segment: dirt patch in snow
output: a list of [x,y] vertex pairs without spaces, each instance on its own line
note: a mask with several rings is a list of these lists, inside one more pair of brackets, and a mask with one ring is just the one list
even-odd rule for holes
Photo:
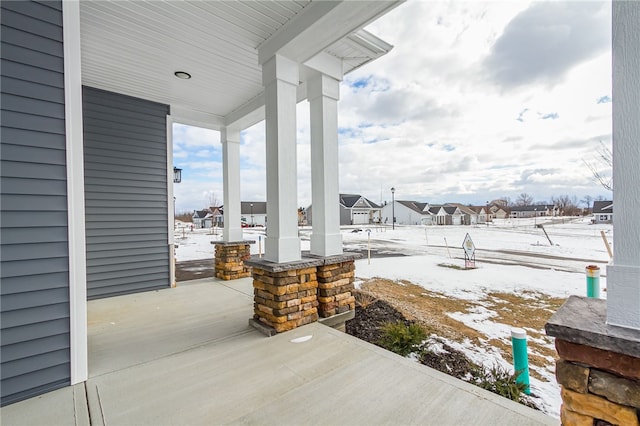
[[[544,334],[544,325],[565,300],[533,292],[523,292],[518,294],[493,292],[489,293],[481,300],[475,301],[457,298],[437,292],[431,291],[407,281],[396,281],[385,279],[374,278],[363,280],[360,286],[360,292],[368,294],[372,298],[385,301],[409,320],[421,324],[429,333],[439,337],[461,343],[467,341],[477,347],[494,348],[498,349],[503,359],[512,363],[512,352],[510,338],[499,339],[488,335],[448,315],[454,313],[468,314],[479,308],[491,312],[492,317],[488,321],[514,327],[526,328],[528,336],[530,374],[541,380],[547,380],[537,370],[548,370],[555,362],[557,356],[553,347],[553,340]],[[443,361],[435,358],[428,363],[436,364]]]

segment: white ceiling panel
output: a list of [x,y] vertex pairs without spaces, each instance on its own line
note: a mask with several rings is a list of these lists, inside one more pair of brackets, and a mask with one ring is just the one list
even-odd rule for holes
[[[310,5],[311,1],[142,1],[104,1],[82,0],[80,4],[82,62],[83,84],[205,113],[222,118],[260,96],[262,90],[261,67],[258,61],[258,48],[284,28],[291,27]],[[386,52],[391,47],[369,35],[364,37],[365,43],[357,43],[363,37],[345,37],[327,48],[327,52],[344,60],[344,71],[349,71]],[[181,80],[174,76],[174,71],[186,71],[193,77],[188,80]],[[376,39],[383,48],[383,53],[370,46],[376,44]],[[362,26],[373,18],[364,16]],[[377,10],[381,9],[377,1]]]

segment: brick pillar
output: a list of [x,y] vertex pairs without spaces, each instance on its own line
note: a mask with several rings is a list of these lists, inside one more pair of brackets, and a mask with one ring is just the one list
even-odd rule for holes
[[344,313],[350,310],[355,310],[355,299],[352,293],[354,286],[355,269],[354,260],[343,262],[318,266],[318,298],[319,304],[318,311],[320,317],[325,318],[338,314]]
[[556,365],[556,378],[562,389],[561,394],[563,402],[561,410],[561,421],[564,426],[583,425],[592,425],[604,422],[615,425],[638,426],[640,409],[640,331],[615,327],[606,325],[606,302],[602,300],[571,296],[546,325],[547,334],[555,337],[556,349],[560,358]]
[[215,246],[215,277],[225,280],[234,280],[251,276],[251,268],[243,263],[251,257],[250,250],[250,244],[255,243],[252,241],[243,241],[239,242],[214,242]]
[[254,319],[272,328],[277,332],[281,332],[314,322],[318,320],[318,309],[317,292],[318,284],[315,266],[298,269],[294,269],[276,272],[256,267],[253,268],[254,304]]

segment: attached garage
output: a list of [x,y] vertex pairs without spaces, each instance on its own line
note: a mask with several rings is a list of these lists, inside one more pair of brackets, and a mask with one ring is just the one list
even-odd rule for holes
[[370,216],[368,211],[353,211],[352,214],[352,222],[354,225],[369,224],[369,218]]

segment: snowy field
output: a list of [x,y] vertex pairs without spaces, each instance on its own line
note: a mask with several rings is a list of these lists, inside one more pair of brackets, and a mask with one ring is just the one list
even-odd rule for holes
[[[613,244],[612,225],[592,225],[586,218],[543,223],[550,242],[542,229],[534,226],[542,222],[542,218],[532,219],[499,220],[488,226],[397,226],[394,231],[389,227],[348,227],[342,230],[345,250],[362,251],[366,257],[356,262],[356,275],[359,280],[377,277],[397,281],[406,280],[430,290],[460,299],[478,302],[478,307],[470,312],[452,312],[450,316],[487,336],[487,340],[495,339],[510,343],[510,325],[494,322],[495,312],[483,307],[482,300],[488,291],[511,293],[535,298],[537,294],[563,298],[573,295],[586,295],[585,267],[591,263],[601,267],[601,297],[606,297],[606,266],[609,256],[600,231],[604,232],[609,244]],[[214,247],[210,242],[222,239],[220,229],[215,236],[210,230],[183,230],[179,227],[176,233],[176,261],[213,258]],[[543,381],[531,377],[532,392],[537,396],[536,401],[548,414],[558,417],[561,401],[554,375],[554,360],[550,358],[547,368],[535,370],[547,380]],[[510,368],[497,349],[478,348],[471,344],[451,342],[451,346],[463,351],[474,361],[489,366],[497,364]],[[443,264],[464,267],[464,253],[461,246],[467,232],[476,246],[476,270],[462,270],[439,266]],[[244,229],[244,238],[257,241],[251,248],[252,255],[264,250],[264,228]],[[308,250],[311,229],[300,228],[302,250]],[[552,340],[545,336],[536,343],[553,348]],[[374,255],[369,261],[365,254],[369,247]],[[529,330],[540,334],[544,334],[544,330]]]

